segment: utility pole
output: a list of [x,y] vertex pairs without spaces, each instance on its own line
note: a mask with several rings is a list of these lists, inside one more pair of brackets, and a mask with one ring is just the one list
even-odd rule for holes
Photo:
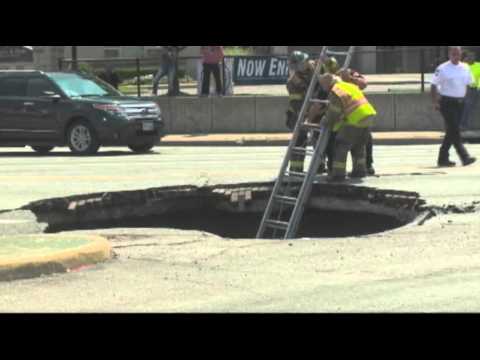
[[73,71],[77,71],[78,69],[78,59],[77,50],[77,46],[73,46],[71,47],[72,61],[72,69]]

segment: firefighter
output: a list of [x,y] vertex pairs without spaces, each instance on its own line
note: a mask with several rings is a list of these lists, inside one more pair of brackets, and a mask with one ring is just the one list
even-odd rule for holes
[[[341,77],[342,81],[352,83],[356,85],[363,91],[368,87],[368,83],[366,79],[363,75],[356,71],[351,69],[347,69],[339,72],[339,76]],[[370,131],[366,147],[366,151],[367,171],[368,175],[372,176],[375,175],[375,170],[373,166],[374,161],[373,160],[373,137]],[[334,146],[334,142],[332,145],[332,153]],[[333,159],[333,152],[332,157]]]
[[373,118],[377,113],[358,86],[350,82],[347,82],[336,76],[329,74],[319,76],[319,83],[323,90],[329,93],[328,99],[330,103],[326,115],[323,117],[321,125],[330,128],[336,135],[334,158],[333,165],[329,175],[328,180],[332,182],[341,182],[346,180],[346,169],[348,153],[351,152],[353,161],[353,171],[349,176],[353,178],[363,178],[367,176],[366,147],[369,138],[371,134],[370,129],[373,124]]
[[[322,117],[324,116],[327,109],[327,105],[325,104],[313,103],[310,108],[308,115],[309,122],[316,124],[320,124]],[[337,61],[334,57],[329,57],[325,59],[320,72],[321,75],[326,74],[336,74],[341,70]],[[328,99],[328,92],[324,91],[320,85],[314,91],[313,99],[326,100]],[[333,161],[333,149],[335,137],[332,135],[329,140],[326,157],[327,155],[329,162],[329,166]],[[325,155],[318,170],[318,174],[322,174],[326,172],[326,161]],[[318,135],[316,132],[313,139],[315,144],[318,140]]]
[[[352,83],[358,86],[362,91],[367,88],[368,83],[364,76],[357,72],[351,69],[347,69],[341,70],[336,59],[334,58],[327,58],[324,67],[322,74],[336,74],[343,80],[341,81]],[[332,170],[334,154],[336,133],[332,131],[326,150],[327,167],[330,172]],[[367,171],[368,175],[375,175],[375,170],[373,166],[373,140],[371,132],[366,146],[367,162]],[[314,122],[318,122],[318,119],[325,114],[325,107],[316,104],[312,106],[310,118],[317,118]],[[326,100],[329,94],[320,88],[316,94],[316,98]],[[320,172],[325,172],[325,160],[321,168]]]
[[[315,63],[309,60],[308,54],[298,51],[294,51],[289,58],[289,66],[291,75],[287,83],[287,88],[289,95],[289,107],[287,113],[287,120],[286,124],[289,129],[294,131],[310,84],[315,71]],[[305,156],[294,154],[290,165],[290,171],[295,172],[304,172],[304,166]],[[305,147],[307,144],[308,136],[308,132],[302,130],[298,138],[296,145],[298,147]]]

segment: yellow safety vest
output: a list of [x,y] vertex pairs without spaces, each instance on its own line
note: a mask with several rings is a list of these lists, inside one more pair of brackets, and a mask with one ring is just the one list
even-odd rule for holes
[[336,124],[333,130],[338,131],[343,125],[347,124],[351,126],[364,128],[372,125],[371,117],[377,115],[375,108],[370,104],[361,90],[354,84],[341,81],[341,82],[336,83],[332,90],[341,100],[343,106],[345,118],[343,122]]
[[480,63],[478,62],[472,63],[474,64],[469,65],[471,72],[474,78],[474,82],[471,86],[472,88],[476,88],[480,89]]

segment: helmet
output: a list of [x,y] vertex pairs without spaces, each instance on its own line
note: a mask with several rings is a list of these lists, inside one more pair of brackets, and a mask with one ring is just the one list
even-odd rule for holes
[[327,73],[334,74],[336,74],[340,69],[340,67],[336,58],[332,57],[330,58],[329,58],[324,62],[324,66]]
[[304,62],[308,60],[309,59],[309,55],[303,52],[299,51],[294,51],[290,56],[289,58],[289,62],[294,63]]
[[307,61],[309,60],[309,55],[305,53],[298,51],[294,51],[289,57],[288,61],[290,67],[292,71],[304,71],[306,68]]

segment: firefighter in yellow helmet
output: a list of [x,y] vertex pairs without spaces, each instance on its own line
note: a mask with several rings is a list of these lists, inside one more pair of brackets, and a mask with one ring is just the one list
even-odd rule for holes
[[[310,84],[315,71],[315,63],[309,59],[308,54],[298,51],[294,51],[290,56],[288,61],[291,74],[287,83],[287,88],[289,95],[289,107],[287,113],[287,120],[286,124],[289,129],[294,131]],[[292,156],[292,160],[290,164],[290,171],[295,172],[303,172],[304,166],[305,156],[295,154]],[[308,135],[307,131],[301,131],[295,146],[302,147],[306,146]]]
[[358,86],[350,82],[344,81],[340,78],[331,74],[326,74],[319,77],[319,82],[322,89],[328,93],[329,106],[325,115],[322,121],[322,125],[327,127],[336,133],[333,167],[329,175],[328,181],[339,182],[346,180],[346,170],[348,153],[351,152],[353,161],[353,172],[349,175],[353,178],[363,178],[367,176],[366,152],[366,145],[371,134],[370,129],[373,124],[373,118],[377,113]]

